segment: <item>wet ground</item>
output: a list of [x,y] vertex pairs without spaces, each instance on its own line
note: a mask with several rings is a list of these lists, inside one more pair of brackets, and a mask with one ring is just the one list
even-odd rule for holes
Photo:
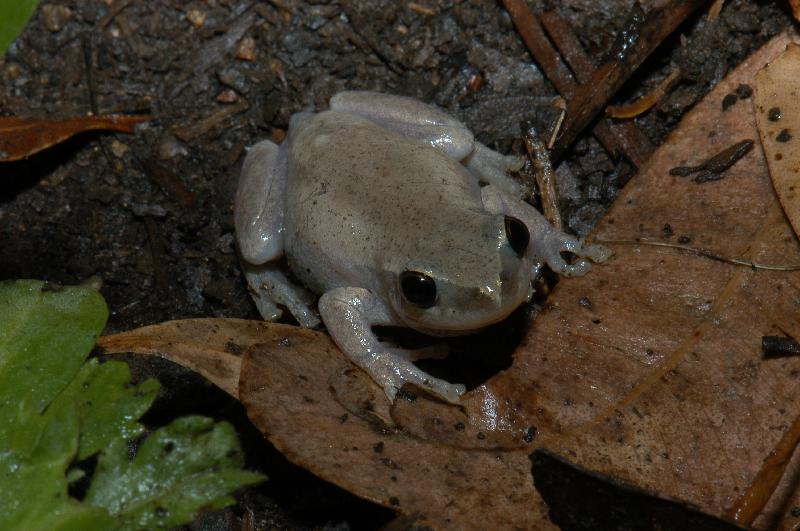
[[[291,113],[310,108],[324,108],[329,97],[342,89],[368,89],[407,95],[441,105],[465,121],[483,142],[504,151],[520,150],[519,125],[556,94],[532,61],[507,14],[498,2],[445,0],[416,2],[371,0],[245,2],[240,0],[76,1],[46,2],[0,64],[0,112],[5,115],[49,117],[116,112],[148,112],[155,119],[137,135],[84,135],[24,162],[3,165],[0,199],[0,278],[35,278],[68,284],[99,278],[111,311],[108,334],[170,319],[216,316],[259,318],[246,292],[235,253],[232,210],[238,172],[245,148],[261,138],[282,139]],[[355,498],[288,463],[251,427],[237,404],[190,373],[165,362],[132,360],[137,376],[158,375],[165,390],[147,421],[157,423],[177,414],[202,413],[236,422],[252,466],[270,475],[270,482],[242,493],[240,506],[201,517],[195,528],[238,529],[252,522],[257,529],[374,528],[392,519],[390,512]],[[746,56],[791,22],[782,2],[730,0],[715,23],[706,23],[703,11],[692,17],[652,56],[622,91],[622,99],[644,94],[679,64],[685,77],[656,109],[636,120],[653,142],[662,142],[679,117]],[[570,230],[585,235],[633,173],[629,162],[610,158],[593,138],[585,135],[574,144],[559,172],[562,206]],[[630,10],[629,0],[572,0],[549,2],[529,1],[536,10],[556,9],[570,24],[593,59],[602,62]]]

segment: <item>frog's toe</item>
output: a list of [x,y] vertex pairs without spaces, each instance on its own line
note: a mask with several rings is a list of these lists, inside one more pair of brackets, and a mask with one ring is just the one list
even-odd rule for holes
[[282,316],[283,312],[268,296],[256,294],[253,298],[259,313],[265,321],[274,321],[278,319]]
[[602,263],[609,259],[613,254],[613,250],[598,244],[593,244],[589,245],[583,244],[583,252],[582,256],[586,257],[597,263]]
[[396,349],[391,349],[385,354],[388,354],[385,367],[376,374],[374,368],[370,370],[375,380],[381,384],[388,398],[393,402],[399,390],[406,384],[410,383],[451,403],[457,403],[466,390],[465,386],[461,384],[452,384],[444,380],[433,377],[415,366],[409,361],[398,356]]
[[[562,233],[555,233],[545,244],[544,257],[549,267],[555,272],[568,277],[585,275],[591,268],[590,260],[596,262],[602,262],[608,259],[613,253],[608,249],[600,245],[586,245],[576,238]],[[568,263],[561,254],[568,251],[580,258],[573,263]]]

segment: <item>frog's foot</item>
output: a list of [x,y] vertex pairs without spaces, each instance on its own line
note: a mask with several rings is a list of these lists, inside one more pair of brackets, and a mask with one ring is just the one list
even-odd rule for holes
[[503,155],[487,147],[479,142],[475,142],[474,150],[464,161],[465,166],[482,182],[495,186],[515,197],[522,197],[522,187],[520,183],[509,176],[507,172],[519,170],[525,162],[524,158],[511,155]]
[[[590,270],[591,266],[589,260],[599,263],[606,261],[613,253],[608,248],[595,244],[588,245],[576,238],[559,231],[554,230],[543,237],[536,254],[547,263],[550,268],[555,272],[568,277],[577,276],[582,276]],[[580,258],[573,263],[568,263],[561,254],[568,251]]]
[[274,320],[282,316],[282,311],[277,305],[285,306],[295,318],[302,327],[312,328],[320,324],[320,320],[310,307],[314,297],[302,288],[292,283],[275,264],[271,263],[256,266],[243,261],[242,265],[248,285],[259,312],[265,320]]
[[458,403],[461,395],[467,390],[463,384],[453,384],[431,376],[417,367],[410,361],[408,352],[401,349],[386,348],[371,359],[364,368],[377,384],[381,385],[388,398],[393,401],[401,388],[408,383],[412,384],[451,403]]
[[396,325],[391,313],[370,291],[362,288],[345,287],[328,291],[320,298],[319,305],[320,314],[332,338],[349,359],[366,371],[377,384],[382,387],[390,400],[394,400],[398,390],[407,383],[411,383],[447,401],[456,403],[465,390],[463,385],[449,383],[431,376],[415,366],[411,361],[414,354],[404,350],[388,347],[380,342],[370,328],[375,325]]

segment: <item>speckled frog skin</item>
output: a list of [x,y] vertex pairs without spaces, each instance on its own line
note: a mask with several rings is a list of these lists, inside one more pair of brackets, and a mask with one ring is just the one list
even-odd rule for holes
[[[243,166],[235,203],[235,222],[239,249],[248,284],[262,316],[271,320],[281,315],[278,305],[287,307],[302,326],[315,327],[320,321],[310,306],[314,296],[287,280],[277,260],[285,255],[292,272],[308,289],[320,295],[318,313],[340,349],[382,387],[391,400],[405,383],[412,383],[446,400],[457,402],[465,387],[432,377],[412,364],[418,353],[390,347],[377,340],[370,327],[377,325],[407,326],[432,335],[452,335],[474,332],[503,319],[532,295],[532,281],[544,262],[563,275],[582,275],[591,267],[586,258],[603,262],[609,251],[599,246],[590,246],[552,228],[535,209],[520,199],[520,187],[505,173],[522,165],[519,158],[500,155],[480,144],[463,124],[436,108],[405,97],[368,92],[342,92],[331,98],[329,111],[293,115],[286,140],[279,146],[264,140],[250,149]],[[568,265],[559,253],[571,250],[580,260]]]

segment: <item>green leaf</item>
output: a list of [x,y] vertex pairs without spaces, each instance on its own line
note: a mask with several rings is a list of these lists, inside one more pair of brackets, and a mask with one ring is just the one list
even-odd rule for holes
[[77,373],[105,323],[108,311],[102,297],[94,291],[78,288],[62,288],[35,281],[0,282],[0,529],[40,530],[109,529],[113,522],[107,512],[83,505],[68,497],[65,471],[77,452],[79,444],[79,414],[75,400],[55,400]]
[[195,512],[202,508],[216,509],[234,503],[230,493],[241,487],[263,481],[262,475],[242,470],[243,458],[234,429],[226,422],[215,423],[209,418],[193,416],[180,418],[152,433],[142,445],[133,461],[128,460],[127,446],[117,439],[101,454],[93,481],[85,499],[88,504],[104,508],[123,521],[123,529],[166,528],[190,522]]
[[98,452],[118,438],[124,441],[133,439],[144,433],[144,427],[136,421],[150,408],[158,393],[159,385],[158,380],[150,379],[136,386],[130,386],[130,370],[126,362],[112,361],[101,364],[95,359],[91,359],[83,365],[78,374],[58,400],[73,400],[77,404],[80,428],[78,460],[82,460]]
[[[64,288],[34,281],[0,282],[0,530],[63,531],[167,528],[190,522],[197,509],[222,507],[235,501],[229,495],[238,488],[261,481],[263,476],[241,470],[243,458],[233,427],[201,417],[186,417],[154,432],[142,445],[133,462],[128,460],[128,442],[144,431],[138,421],[156,398],[159,383],[152,379],[131,387],[129,367],[121,362],[85,361],[106,321],[108,309],[99,293],[81,288]],[[78,479],[82,473],[73,462],[88,457],[100,451],[97,469],[84,502],[68,497],[68,482]]]
[[108,314],[105,301],[96,291],[74,287],[61,287],[37,281],[18,281],[14,282],[0,282],[0,450],[10,445],[16,450],[23,452],[32,448],[41,434],[19,429],[24,425],[38,423],[37,418],[76,375],[103,328]]
[[38,0],[0,0],[0,55],[4,54],[10,44],[21,32],[27,22],[37,7]]

